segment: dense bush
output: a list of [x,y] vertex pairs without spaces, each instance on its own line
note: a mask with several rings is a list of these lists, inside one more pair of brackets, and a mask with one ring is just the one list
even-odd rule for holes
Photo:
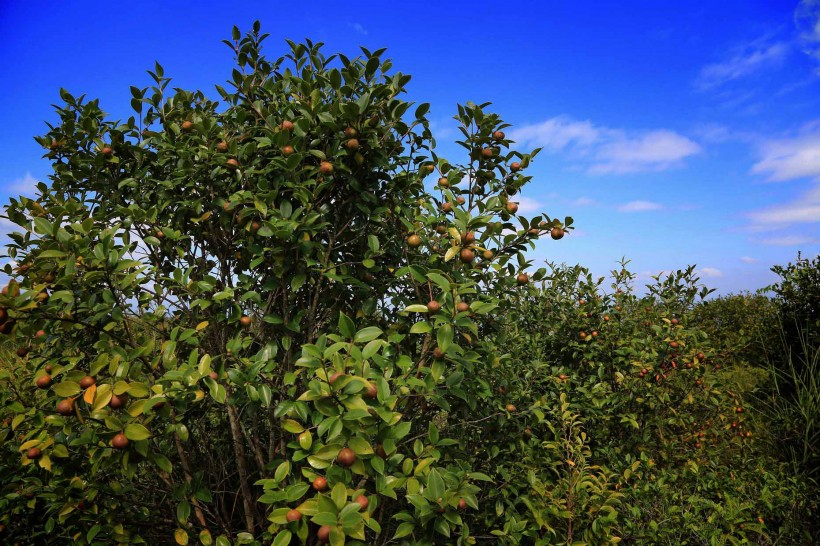
[[238,60],[228,90],[217,85],[220,103],[199,92],[167,91],[169,81],[157,64],[150,89],[132,88],[135,116],[124,122],[107,120],[98,103],[63,92],[59,123],[39,139],[54,167],[49,183],[38,185],[39,195],[11,199],[5,216],[21,228],[8,248],[14,279],[0,297],[2,332],[8,335],[0,377],[0,541],[24,544],[416,544],[642,544],[801,543],[806,507],[804,486],[763,450],[746,408],[752,385],[727,382],[725,350],[709,337],[706,318],[696,318],[698,299],[708,294],[688,269],[656,280],[645,297],[635,294],[632,275],[623,267],[609,293],[582,267],[533,270],[524,252],[540,237],[564,238],[573,220],[518,216],[515,197],[529,180],[525,170],[535,154],[511,151],[502,120],[483,105],[458,106],[465,162],[450,162],[435,155],[424,104],[415,107],[401,98],[410,77],[394,71],[381,50],[356,58],[323,55],[320,43],[290,44],[290,53],[272,63],[261,55],[259,26],[227,42]]

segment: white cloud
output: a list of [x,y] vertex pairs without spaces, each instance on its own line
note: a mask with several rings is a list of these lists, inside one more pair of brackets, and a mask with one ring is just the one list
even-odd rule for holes
[[597,126],[588,121],[577,121],[565,116],[558,116],[536,124],[525,125],[510,132],[510,139],[524,145],[541,147],[550,153],[570,152],[570,157],[585,163],[589,174],[618,174],[664,170],[681,165],[684,159],[701,151],[700,146],[688,138],[672,131],[664,129],[648,131],[628,131]]
[[744,263],[749,264],[753,264],[758,262],[759,260],[756,259],[751,257],[745,256],[744,256],[739,259]]
[[368,31],[364,26],[359,23],[354,23],[350,25],[356,32],[362,35],[368,35]]
[[663,208],[661,204],[649,201],[641,200],[637,200],[616,207],[619,212],[629,213],[636,212],[641,212],[659,210]]
[[811,237],[796,235],[787,236],[776,238],[772,238],[761,240],[760,242],[765,245],[776,246],[798,246],[810,244],[813,244],[820,241]]
[[526,214],[539,213],[544,212],[544,205],[538,201],[527,197],[520,197],[517,201],[519,205],[518,213],[522,214]]
[[790,138],[776,139],[766,141],[760,145],[760,159],[752,168],[752,173],[768,175],[769,180],[782,181],[807,177],[820,177],[820,119],[804,125],[795,137]]
[[573,200],[568,203],[572,206],[576,206],[580,207],[587,206],[591,206],[599,203],[595,200],[587,197],[581,197]]
[[724,276],[723,272],[717,268],[709,267],[705,267],[695,270],[698,274],[705,278],[720,278]]
[[33,197],[35,193],[36,187],[38,180],[33,177],[29,171],[24,176],[13,181],[2,185],[2,193],[9,195],[24,195],[28,197]]
[[[820,61],[820,0],[802,0],[799,4],[795,11],[794,19],[798,32],[798,41],[800,46],[806,54]],[[817,72],[820,73],[820,67]]]
[[722,61],[704,66],[700,72],[695,82],[695,88],[701,91],[713,90],[729,82],[749,76],[761,70],[780,65],[790,51],[790,45],[786,42],[776,42],[772,43],[765,37],[736,48],[732,52],[730,57]]

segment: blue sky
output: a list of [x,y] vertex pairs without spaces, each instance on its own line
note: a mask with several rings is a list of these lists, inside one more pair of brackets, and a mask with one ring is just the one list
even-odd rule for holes
[[574,216],[578,230],[560,242],[541,241],[533,257],[586,265],[603,275],[625,256],[642,281],[661,271],[697,264],[703,280],[723,293],[758,288],[773,280],[769,267],[820,250],[820,0],[688,2],[412,2],[397,8],[386,2],[172,2],[108,3],[65,1],[46,6],[11,0],[0,3],[0,151],[0,199],[31,191],[34,181],[47,178],[49,166],[32,137],[46,132],[45,121],[56,121],[51,105],[59,102],[58,88],[97,98],[114,119],[129,115],[129,85],[149,86],[146,70],[159,60],[176,87],[204,89],[216,98],[213,86],[230,78],[231,52],[219,40],[229,37],[233,23],[245,30],[258,18],[271,37],[266,43],[269,57],[285,52],[284,39],[324,41],[328,51],[356,55],[359,44],[372,49],[386,47],[396,69],[413,75],[408,99],[430,104],[440,154],[458,161],[452,117],[457,103],[490,101],[508,123],[520,149],[545,148],[529,172],[536,177],[523,194],[522,211]]

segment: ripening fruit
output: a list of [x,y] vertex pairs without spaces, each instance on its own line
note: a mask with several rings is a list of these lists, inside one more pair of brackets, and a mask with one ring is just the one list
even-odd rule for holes
[[519,162],[514,162],[510,164],[510,168],[512,172],[516,172],[520,170],[521,167]]
[[26,456],[29,460],[35,460],[40,458],[42,454],[41,450],[39,448],[33,447],[27,451]]
[[527,285],[529,281],[529,277],[526,273],[522,273],[517,276],[517,280],[518,284],[523,285]]
[[476,239],[475,232],[471,231],[467,231],[464,235],[462,239],[464,243],[469,245],[474,243]]
[[505,137],[505,133],[502,131],[498,130],[498,131],[493,132],[492,137],[496,140],[503,140]]
[[109,402],[109,406],[113,409],[119,409],[123,407],[125,403],[124,397],[116,395],[112,395],[111,399]]
[[94,377],[90,376],[85,376],[80,380],[79,384],[82,389],[86,389],[96,384],[96,381]]
[[38,377],[36,381],[36,386],[41,389],[48,389],[52,383],[52,379],[50,375],[43,375]]
[[680,321],[676,318],[672,318],[670,322],[671,322],[672,325],[677,325],[679,322]]
[[128,446],[129,442],[128,438],[122,433],[117,433],[112,440],[112,447],[120,450],[124,449]]
[[101,151],[101,153],[106,157],[110,157],[112,154],[113,156],[113,150],[109,147],[103,147]]
[[427,305],[427,308],[430,313],[437,313],[439,312],[441,308],[441,304],[435,300],[431,300]]
[[286,120],[281,123],[280,128],[281,130],[286,131],[290,131],[294,128],[294,124],[290,121]]
[[438,347],[434,348],[432,355],[433,354],[434,359],[441,359],[444,357],[445,353]]
[[465,248],[460,251],[460,259],[465,263],[471,263],[475,258],[475,253],[471,249]]
[[435,166],[431,164],[427,165],[426,164],[425,168],[428,173],[432,173],[435,169]]
[[219,376],[218,372],[214,371],[210,371],[208,375],[211,379],[215,381],[218,380]]
[[551,237],[553,240],[557,240],[561,239],[564,235],[565,233],[563,229],[558,227],[553,227],[550,232]]
[[228,143],[225,141],[221,141],[217,144],[216,148],[217,152],[224,153],[228,151],[229,147]]
[[464,205],[466,202],[465,198],[462,196],[458,196],[456,199],[456,203],[459,205]]
[[448,202],[444,202],[443,204],[442,202],[441,208],[443,212],[448,213],[452,211],[452,203]]
[[241,326],[245,327],[249,327],[252,323],[252,318],[246,315],[243,315],[239,320]]
[[66,416],[72,415],[74,412],[74,405],[72,399],[64,399],[59,402],[56,407],[57,412],[61,415]]
[[369,502],[368,498],[364,495],[361,495],[356,498],[354,502],[355,502],[361,505],[361,511],[366,511],[369,504]]
[[704,361],[706,357],[705,356],[702,352],[698,352],[696,356],[699,361]]
[[517,408],[512,404],[507,404],[505,410],[510,413],[514,413],[515,412]]
[[229,158],[226,162],[229,168],[234,169],[238,168],[239,164],[237,160],[233,158]]
[[486,260],[492,260],[494,256],[492,251],[488,250],[485,250],[482,255],[485,261]]
[[567,375],[562,373],[563,374],[559,374],[558,378],[562,381],[566,381],[568,378],[568,376]]
[[320,172],[323,174],[330,174],[333,172],[334,168],[332,163],[326,161],[322,161],[320,164]]
[[415,248],[421,245],[422,241],[419,235],[415,234],[411,234],[407,239],[408,246],[412,247],[410,248]]
[[354,151],[358,149],[360,145],[358,140],[354,138],[351,138],[345,142],[345,147],[349,150]]
[[608,315],[604,315],[603,320],[606,322],[610,321],[610,317]]
[[743,408],[741,407],[737,407],[736,409],[736,413],[739,414],[743,413]]
[[344,131],[345,136],[352,138],[358,136],[358,132],[355,128],[351,127],[347,127]]
[[449,187],[449,183],[448,178],[444,177],[441,177],[438,182],[438,185],[441,187],[445,188]]
[[518,211],[519,205],[517,202],[507,202],[506,206],[506,210],[511,214],[515,214]]
[[579,337],[582,339],[585,339],[587,336],[586,332],[583,332],[583,331],[579,333]]
[[313,489],[317,491],[323,491],[327,489],[327,479],[321,476],[317,476],[312,483]]
[[330,534],[331,531],[331,527],[327,525],[320,527],[317,532],[317,539],[322,543],[328,543]]
[[46,332],[45,331],[41,329],[36,332],[34,337],[37,338],[41,338],[45,336],[46,334]]
[[189,132],[193,130],[194,124],[190,121],[187,120],[182,123],[181,128],[184,132]]
[[485,158],[491,158],[494,154],[493,150],[490,148],[483,148],[481,152],[482,156]]
[[294,146],[287,145],[283,147],[281,151],[284,156],[288,156],[292,155],[295,151],[296,150],[292,147]]
[[350,448],[346,447],[341,449],[337,456],[337,460],[342,466],[349,467],[353,465],[357,459],[356,455]]
[[286,520],[289,522],[294,522],[300,520],[302,516],[302,513],[295,509],[292,509],[287,512],[286,516]]
[[16,350],[17,357],[24,358],[27,356],[28,352],[28,348],[24,347],[21,347]]
[[[458,502],[458,509],[460,510],[464,510],[467,508],[467,504],[465,500],[462,497]],[[502,135],[504,134],[502,133],[501,133]],[[503,138],[503,137],[504,136],[500,137]]]
[[465,312],[469,311],[470,307],[468,303],[463,301],[457,304],[457,311],[460,312]]
[[679,345],[677,341],[671,341],[669,344],[671,348],[676,349],[674,348],[678,348]]
[[592,331],[591,333],[592,337],[596,337],[598,336],[598,332],[596,331]]

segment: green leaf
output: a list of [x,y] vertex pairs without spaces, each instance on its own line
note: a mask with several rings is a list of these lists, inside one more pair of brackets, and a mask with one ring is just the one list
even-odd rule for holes
[[427,489],[425,492],[426,497],[432,500],[443,498],[445,491],[445,484],[437,469],[434,468],[430,470],[427,479]]
[[397,530],[393,537],[393,540],[406,537],[412,534],[415,529],[415,525],[410,522],[404,522],[398,526]]
[[151,434],[149,430],[144,426],[138,423],[133,423],[126,425],[124,432],[126,436],[129,440],[136,441],[144,440],[150,438]]
[[410,330],[410,334],[421,334],[428,333],[432,331],[432,327],[429,322],[425,321],[421,321],[414,323]]
[[437,336],[437,340],[438,348],[442,351],[446,353],[452,343],[453,337],[453,330],[451,325],[445,324],[438,329]]
[[291,531],[287,530],[283,530],[278,533],[273,541],[272,546],[286,546],[290,544],[292,537]]
[[354,341],[358,343],[363,343],[368,342],[380,336],[383,332],[380,328],[373,326],[371,327],[367,327],[359,331],[355,334]]
[[340,311],[338,324],[339,330],[345,338],[352,338],[355,334],[355,324],[351,318]]
[[82,390],[77,382],[71,381],[62,381],[54,385],[52,389],[56,395],[62,398],[70,397],[79,394]]

